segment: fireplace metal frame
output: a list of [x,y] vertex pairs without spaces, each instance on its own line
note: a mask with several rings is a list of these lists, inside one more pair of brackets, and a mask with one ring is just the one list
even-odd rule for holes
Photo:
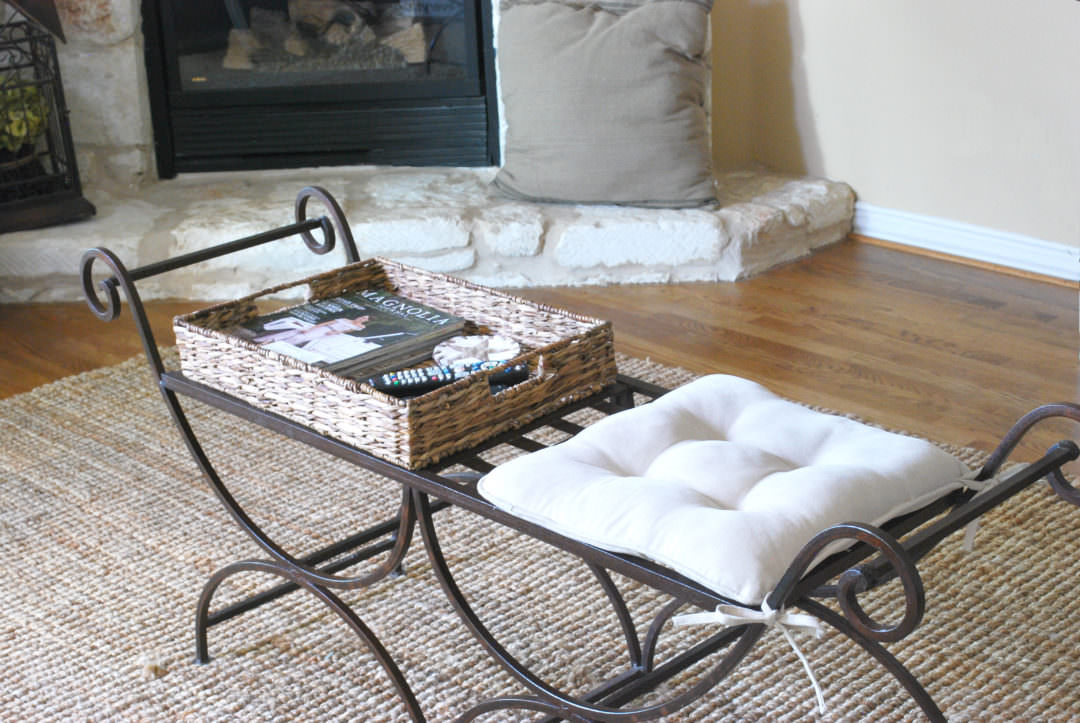
[[346,84],[269,89],[194,90],[182,88],[177,68],[177,50],[171,36],[169,4],[177,0],[142,0],[144,49],[158,177],[170,179],[179,173],[334,165],[491,166],[499,163],[499,139],[494,60],[492,8],[488,1],[465,2],[464,22],[477,47],[468,49],[466,79],[437,82]]

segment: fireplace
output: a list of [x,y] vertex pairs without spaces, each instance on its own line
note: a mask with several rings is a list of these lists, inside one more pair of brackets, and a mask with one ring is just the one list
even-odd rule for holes
[[143,18],[154,137],[159,177],[167,178],[187,172],[366,164],[460,166],[491,166],[499,162],[490,3],[478,0],[143,0]]

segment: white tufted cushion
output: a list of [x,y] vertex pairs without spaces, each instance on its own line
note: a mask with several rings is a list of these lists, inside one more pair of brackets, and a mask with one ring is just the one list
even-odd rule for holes
[[816,412],[778,397],[760,385],[738,377],[715,375],[698,379],[646,405],[605,418],[563,443],[500,465],[480,481],[479,490],[492,503],[520,517],[601,548],[642,556],[660,563],[733,600],[756,607],[775,586],[802,546],[821,530],[839,522],[856,521],[877,524],[923,506],[961,485],[967,466],[931,443],[877,429],[842,417]]

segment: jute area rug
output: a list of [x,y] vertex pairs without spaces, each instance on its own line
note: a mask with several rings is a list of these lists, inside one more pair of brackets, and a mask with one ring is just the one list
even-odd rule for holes
[[[210,630],[211,664],[193,663],[194,604],[208,575],[223,564],[260,555],[211,494],[183,446],[141,359],[59,381],[0,403],[3,443],[0,455],[0,555],[4,568],[0,628],[0,721],[103,720],[302,720],[395,721],[408,719],[383,671],[341,620],[303,591]],[[952,720],[1080,720],[1080,598],[1073,589],[1080,576],[1080,512],[1058,501],[1040,484],[985,518],[973,551],[964,551],[959,534],[942,545],[922,566],[928,592],[927,616],[913,636],[891,648],[916,673]],[[615,622],[590,574],[575,559],[451,509],[438,518],[447,556],[478,608],[512,651],[571,689],[581,689],[619,668],[623,660]],[[313,549],[395,511],[399,498],[395,486],[318,453],[192,403],[187,406],[208,451],[237,496],[265,528],[295,550]],[[344,595],[397,659],[430,721],[450,720],[484,698],[523,690],[481,651],[442,596],[418,539],[410,551],[405,574]],[[671,721],[910,720],[920,716],[901,688],[858,648],[835,633],[801,642],[824,689],[829,711],[819,716],[808,681],[781,635],[771,632],[731,679]],[[671,386],[686,382],[690,373],[621,357],[623,371]],[[225,601],[267,585],[266,576],[235,577],[219,594]],[[644,616],[660,603],[656,596],[622,580],[636,615]],[[899,609],[897,591],[887,588],[866,605],[882,616]],[[523,713],[503,713],[484,720],[525,720]],[[973,466],[981,452],[953,449]]]

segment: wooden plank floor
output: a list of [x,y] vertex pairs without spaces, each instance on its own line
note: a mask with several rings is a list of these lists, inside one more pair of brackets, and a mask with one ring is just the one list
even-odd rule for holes
[[[1051,401],[1080,401],[1080,339],[1077,290],[851,241],[751,280],[734,284],[686,285],[629,290],[615,296],[602,289],[548,289],[531,292],[529,297],[612,320],[622,351],[703,372],[729,373],[755,379],[781,394],[803,402],[852,413],[891,428],[907,430],[949,443],[991,449],[1014,421],[1036,404]],[[1055,424],[1018,450],[1024,458],[1034,458],[1064,434],[1078,438],[1074,424]]]
[[[618,350],[701,372],[731,373],[756,379],[781,394],[803,402],[852,413],[893,428],[907,430],[953,444],[990,449],[1017,418],[1039,402],[1080,401],[1080,339],[1076,288],[1006,275],[854,241],[845,241],[801,261],[737,283],[527,289],[517,292],[529,298],[613,321]],[[113,324],[102,324],[82,304],[0,305],[0,396],[10,396],[59,377],[120,361],[142,352],[127,309]],[[160,339],[171,344],[170,317],[202,305],[197,302],[153,302],[148,309]],[[1032,459],[1065,434],[1076,436],[1080,431],[1065,423],[1052,425],[1019,450],[1018,457]]]

